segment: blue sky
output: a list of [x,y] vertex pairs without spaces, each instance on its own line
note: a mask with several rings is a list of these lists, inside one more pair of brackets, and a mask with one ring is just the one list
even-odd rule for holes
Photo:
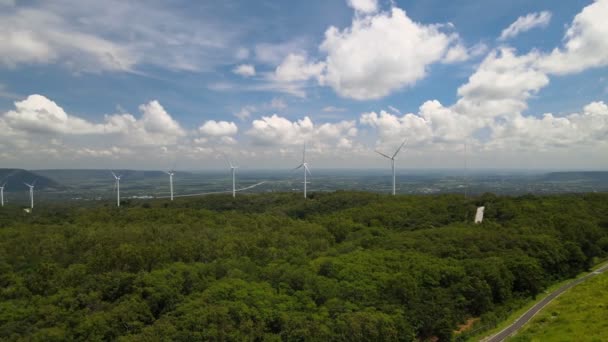
[[0,126],[6,134],[0,140],[1,165],[35,168],[60,167],[103,167],[162,168],[172,159],[189,168],[217,167],[223,162],[217,156],[225,152],[253,167],[277,166],[292,162],[304,142],[309,143],[310,155],[318,167],[377,167],[378,162],[373,149],[391,150],[407,137],[409,150],[402,163],[408,167],[454,167],[461,164],[463,144],[470,145],[472,165],[517,168],[606,169],[608,128],[608,44],[603,34],[608,34],[608,1],[402,1],[348,0],[312,1],[182,1],[108,2],[60,0],[51,2],[1,0],[0,23]]

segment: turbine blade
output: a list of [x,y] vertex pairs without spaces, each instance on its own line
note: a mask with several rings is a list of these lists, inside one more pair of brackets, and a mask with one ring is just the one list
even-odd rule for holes
[[36,178],[32,183],[32,187],[33,186],[36,184],[37,180]]
[[396,151],[393,156],[393,158],[396,157],[399,152],[406,143],[407,141],[407,139],[405,139]]
[[312,175],[307,165],[304,165],[304,167],[307,173],[311,176],[312,176]]
[[297,170],[303,167],[304,165],[305,164],[300,164],[300,165],[293,169],[293,170]]
[[111,173],[115,179],[117,178],[116,174],[112,171],[111,172]]
[[387,155],[376,150],[375,151],[375,152],[386,158],[391,159],[393,159]]

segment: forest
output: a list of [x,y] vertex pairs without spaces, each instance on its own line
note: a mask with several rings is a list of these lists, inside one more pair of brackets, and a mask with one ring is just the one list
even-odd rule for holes
[[[488,194],[466,199],[461,195],[391,195],[340,191],[312,194],[307,201],[294,193],[273,193],[237,196],[217,195],[172,201],[125,201],[118,210],[110,202],[88,207],[41,205],[28,215],[19,207],[0,207],[0,340],[23,341],[383,341],[435,341],[466,340],[468,334],[458,327],[475,318],[473,330],[494,325],[507,313],[542,292],[548,286],[578,274],[608,256],[608,194],[601,193],[511,197]],[[477,205],[486,206],[484,223],[476,225],[472,222]]]

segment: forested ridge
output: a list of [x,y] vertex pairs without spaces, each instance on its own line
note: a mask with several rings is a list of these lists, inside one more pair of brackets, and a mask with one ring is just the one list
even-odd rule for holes
[[[415,196],[391,196],[358,192],[313,193],[307,201],[290,192],[231,197],[222,195],[175,201],[127,202],[118,210],[109,204],[83,208],[40,205],[30,216],[17,207],[0,208],[0,340],[31,341],[196,341],[394,341],[463,339],[467,334],[454,334],[460,324],[473,317],[481,317],[477,325],[494,324],[502,314],[556,282],[588,269],[594,262],[608,255],[608,194],[502,197],[488,194],[465,201],[461,195]],[[486,205],[484,224],[475,225],[471,223],[477,205]]]

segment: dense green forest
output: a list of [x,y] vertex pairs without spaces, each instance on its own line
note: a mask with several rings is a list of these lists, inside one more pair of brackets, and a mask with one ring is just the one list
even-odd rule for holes
[[[47,341],[196,341],[393,341],[465,339],[466,334],[456,334],[459,325],[474,317],[480,317],[477,327],[492,326],[505,314],[553,283],[577,274],[608,254],[608,194],[502,197],[489,194],[467,200],[457,195],[423,196],[391,196],[357,192],[314,193],[306,202],[300,194],[282,193],[240,196],[214,196],[174,201],[126,202],[119,210],[110,204],[87,208],[39,206],[31,216],[16,207],[0,208],[0,340]],[[471,224],[477,204],[486,206],[484,224]]]

